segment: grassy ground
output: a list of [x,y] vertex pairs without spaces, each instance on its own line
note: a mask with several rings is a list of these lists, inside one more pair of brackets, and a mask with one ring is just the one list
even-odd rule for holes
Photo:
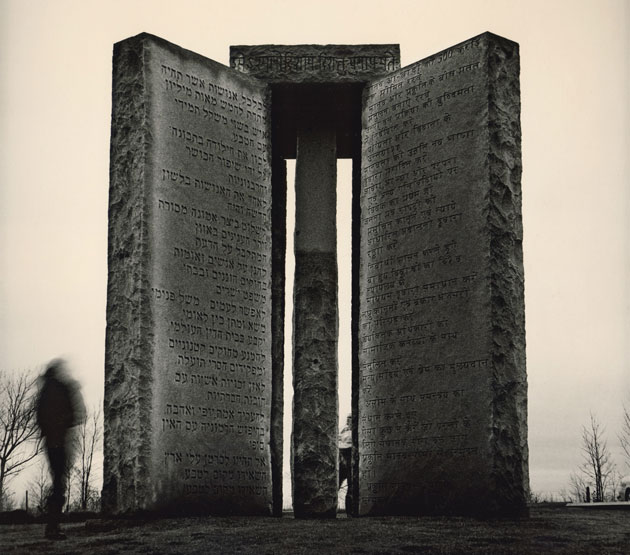
[[66,554],[161,553],[175,554],[200,553],[303,554],[307,553],[364,554],[397,553],[452,554],[630,554],[630,511],[596,511],[536,506],[532,508],[530,519],[484,521],[467,518],[412,517],[346,518],[324,521],[242,517],[220,518],[216,517],[168,519],[141,522],[105,521],[67,524],[63,527],[69,538],[63,541],[51,542],[43,538],[43,524],[7,525],[0,527],[0,553],[62,553]]

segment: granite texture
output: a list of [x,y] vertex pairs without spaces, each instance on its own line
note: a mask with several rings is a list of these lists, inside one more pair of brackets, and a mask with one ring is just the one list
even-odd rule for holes
[[152,343],[152,309],[148,299],[149,279],[146,271],[149,255],[147,225],[148,179],[145,155],[152,140],[147,120],[147,100],[145,92],[145,57],[144,40],[135,39],[116,44],[114,52],[114,59],[109,211],[108,272],[104,412],[104,476],[102,503],[104,512],[133,511],[143,506],[147,495],[148,465],[150,442],[147,427],[150,410]]
[[[362,154],[355,157],[355,182],[361,172],[361,194],[355,189],[353,252],[359,253],[353,288],[353,385],[354,473],[353,514],[428,514],[525,515],[528,490],[527,414],[521,208],[519,45],[488,32],[400,70],[398,45],[231,47],[231,63],[239,73],[145,33],[114,46],[107,303],[103,510],[109,514],[148,510],[243,514],[281,514],[285,212],[285,162],[271,159],[270,89],[251,75],[279,85],[343,83],[352,88],[377,76],[364,90]],[[297,144],[293,372],[294,388],[292,454],[294,512],[299,518],[333,518],[337,508],[337,368],[336,161],[339,127],[330,115],[300,111],[295,113]]]
[[292,456],[293,486],[293,507],[296,518],[335,518],[337,509],[338,427],[337,374],[338,370],[337,355],[338,329],[337,304],[337,270],[335,253],[307,252],[298,253],[296,255],[296,267],[294,297],[293,401]]
[[105,410],[104,508],[114,513],[142,510],[184,513],[271,514],[273,501],[271,451],[272,363],[271,318],[272,247],[271,232],[271,155],[268,86],[154,36],[143,34],[115,45],[112,132]]
[[359,307],[359,514],[440,514],[517,515],[525,513],[528,494],[525,348],[520,175],[520,118],[518,44],[487,33],[440,52],[368,85],[364,94],[361,219],[361,255]]
[[398,44],[384,44],[382,45],[260,45],[252,46],[238,45],[230,47],[230,67],[271,83],[334,83],[364,82],[400,68],[400,50]]
[[287,175],[286,160],[279,158],[274,158],[272,166],[272,239],[273,243],[272,256],[272,394],[271,431],[271,456],[273,487],[273,510],[274,516],[282,516],[283,506],[283,464],[284,404],[285,311],[286,279],[285,273],[286,259],[286,217]]
[[337,184],[335,127],[331,122],[325,120],[323,113],[318,121],[306,117],[298,130],[295,184],[296,194],[294,248],[296,252],[336,252],[336,188]]
[[295,261],[293,336],[293,423],[292,444],[293,504],[295,516],[299,518],[335,518],[337,503],[337,456],[338,397],[337,388],[338,364],[337,359],[338,319],[336,243],[336,159],[334,126],[323,116],[317,120],[305,119],[299,125],[295,180],[296,198],[296,215],[294,241]]
[[360,146],[357,146],[353,155],[352,166],[352,274],[351,313],[351,363],[352,369],[351,384],[352,441],[350,482],[347,486],[351,489],[349,497],[350,507],[346,506],[346,513],[352,516],[358,516],[359,486],[359,402],[360,382],[359,343],[360,321],[360,288],[361,216],[361,155]]
[[524,511],[529,492],[527,425],[527,398],[525,320],[521,175],[520,83],[518,78],[520,70],[518,45],[493,35],[488,38],[489,168],[489,190],[487,223],[490,231],[490,267],[493,334],[492,345],[494,406],[492,441],[495,458],[492,481],[495,485],[493,513],[516,512]]

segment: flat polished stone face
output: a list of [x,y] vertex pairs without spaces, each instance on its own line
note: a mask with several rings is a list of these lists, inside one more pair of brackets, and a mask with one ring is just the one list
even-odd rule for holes
[[249,46],[239,45],[230,47],[230,66],[239,71],[264,80],[269,83],[362,82],[384,75],[400,67],[400,52],[398,44],[386,44],[382,45],[265,45]]
[[160,510],[201,510],[214,513],[270,514],[272,496],[270,450],[271,368],[271,166],[269,107],[266,85],[150,35],[141,35],[115,45],[110,211],[108,309],[105,410],[105,504],[113,512],[141,509]]
[[359,347],[359,514],[469,513],[518,513],[524,510],[528,490],[525,349],[520,174],[520,112],[518,44],[486,33],[370,83],[364,93],[361,211],[361,249]]

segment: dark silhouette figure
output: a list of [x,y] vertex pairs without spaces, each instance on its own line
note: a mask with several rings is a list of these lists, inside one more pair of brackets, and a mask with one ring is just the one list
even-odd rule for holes
[[346,426],[340,431],[338,439],[339,445],[339,480],[338,487],[341,488],[344,480],[347,480],[347,488],[345,501],[346,505],[346,512],[350,515],[351,507],[351,464],[352,442],[352,419],[351,415],[347,415]]
[[48,520],[45,531],[45,536],[50,539],[64,539],[65,535],[61,532],[59,524],[64,503],[68,474],[72,464],[73,453],[71,428],[79,425],[86,415],[79,384],[68,375],[64,360],[56,359],[50,362],[42,378],[42,383],[37,404],[37,419],[45,444],[52,480],[52,492],[48,500]]

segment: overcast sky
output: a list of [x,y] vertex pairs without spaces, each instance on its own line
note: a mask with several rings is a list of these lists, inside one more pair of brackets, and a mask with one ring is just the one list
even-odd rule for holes
[[628,155],[630,151],[630,1],[522,1],[319,0],[312,2],[270,0],[266,2],[158,1],[0,0],[0,369],[34,368],[63,353],[68,356],[90,404],[102,398],[105,320],[108,171],[112,43],[146,31],[227,65],[230,44],[361,43],[400,43],[403,66],[488,30],[520,43],[522,106],[524,251],[525,258],[530,467],[532,490],[540,492],[561,490],[580,461],[580,433],[591,411],[606,425],[609,445],[616,456],[620,451],[616,437],[620,425],[622,399],[630,399],[630,192]]

